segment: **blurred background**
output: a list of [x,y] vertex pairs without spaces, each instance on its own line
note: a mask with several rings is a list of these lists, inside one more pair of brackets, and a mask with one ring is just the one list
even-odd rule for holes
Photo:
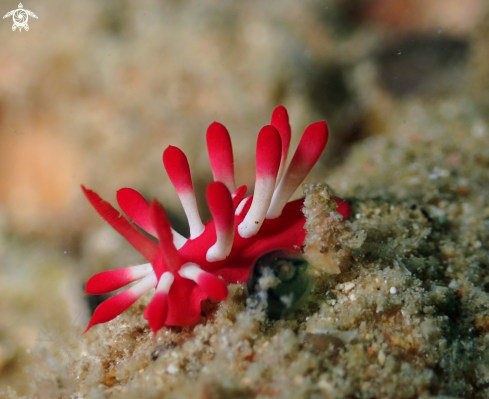
[[[256,0],[243,1],[151,0],[93,1],[28,0],[22,5],[40,18],[29,18],[30,31],[12,31],[12,17],[0,21],[0,392],[10,387],[20,394],[27,392],[29,378],[25,367],[35,362],[34,353],[41,342],[49,342],[54,351],[60,336],[79,337],[97,299],[82,297],[85,282],[94,272],[141,263],[139,255],[102,221],[81,194],[82,183],[115,205],[116,189],[132,186],[150,199],[155,196],[165,205],[178,231],[185,232],[187,227],[182,211],[162,165],[161,154],[169,144],[179,146],[188,156],[203,216],[207,214],[203,191],[212,178],[205,148],[205,132],[210,122],[219,121],[229,129],[235,149],[237,182],[253,187],[255,142],[259,129],[269,121],[272,110],[279,104],[287,106],[293,131],[292,150],[307,124],[326,118],[330,128],[330,143],[310,180],[322,181],[347,158],[350,146],[372,135],[394,134],[407,120],[390,117],[401,107],[408,107],[411,119],[422,119],[422,110],[450,97],[463,106],[468,99],[489,104],[489,38],[487,2],[480,0],[345,0],[318,1]],[[16,0],[0,0],[2,15],[18,7]]]

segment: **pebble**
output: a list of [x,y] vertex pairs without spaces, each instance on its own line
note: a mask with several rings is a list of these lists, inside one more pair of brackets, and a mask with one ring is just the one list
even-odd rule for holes
[[174,375],[178,373],[179,370],[177,366],[173,364],[170,364],[167,368],[167,372],[170,374]]
[[316,353],[320,353],[326,351],[330,345],[337,350],[341,348],[345,348],[345,343],[340,339],[334,336],[326,334],[320,334],[306,333],[304,337],[304,342],[310,346],[312,352]]
[[346,282],[348,283],[344,283],[343,289],[345,293],[347,293],[352,290],[355,286],[355,284],[351,282]]
[[384,365],[386,360],[386,356],[383,350],[381,349],[378,354],[378,361],[381,366],[383,366]]
[[397,288],[395,287],[391,287],[390,289],[390,293],[393,295],[397,294]]

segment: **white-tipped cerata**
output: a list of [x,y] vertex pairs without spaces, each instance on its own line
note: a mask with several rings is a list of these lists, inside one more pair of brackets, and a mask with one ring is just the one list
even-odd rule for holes
[[234,211],[233,200],[230,192],[223,182],[214,182],[209,185],[207,191],[207,199],[210,210],[212,214],[216,231],[216,243],[210,247],[206,254],[206,261],[213,262],[225,259],[231,251],[234,238]]
[[252,196],[248,196],[242,200],[241,201],[236,208],[235,213],[236,216],[239,216],[243,211],[243,210],[250,199],[252,199]]
[[256,157],[256,180],[254,193],[252,203],[250,208],[244,219],[238,227],[238,232],[241,237],[246,238],[254,236],[259,230],[265,218],[273,193],[280,164],[281,154],[281,138],[276,128],[268,124],[260,131],[257,142]]
[[153,269],[150,263],[118,269],[106,271],[94,275],[87,283],[85,293],[96,295],[105,294],[121,288],[135,281],[142,279],[151,273]]
[[187,239],[179,233],[177,232],[172,228],[172,230],[171,228],[173,238],[173,242],[176,248],[176,249],[180,249],[187,241]]
[[129,271],[133,280],[133,281],[138,280],[150,274],[153,270],[153,269],[150,263],[146,263],[144,264],[133,266],[131,266],[125,269]]
[[174,280],[174,275],[170,272],[166,272],[161,275],[160,279],[156,288],[156,292],[165,292],[167,295],[169,291]]
[[171,286],[174,280],[174,275],[170,272],[164,272],[160,277],[153,298],[146,308],[144,314],[144,318],[146,318],[155,335],[165,324],[168,312],[168,294]]
[[147,275],[126,291],[130,291],[134,293],[139,297],[143,295],[149,291],[156,286],[157,282],[156,276],[154,272],[153,271]]
[[308,126],[303,135],[289,166],[275,191],[269,208],[266,217],[268,219],[273,219],[280,216],[284,206],[305,178],[317,161],[322,153],[328,141],[328,130],[326,122],[318,122]]
[[206,295],[212,299],[221,301],[226,299],[227,295],[227,287],[225,283],[221,279],[214,275],[203,270],[197,265],[190,262],[183,265],[179,271],[181,277],[189,279],[193,281],[203,290]]
[[181,277],[189,279],[197,283],[197,279],[200,274],[205,272],[195,263],[188,262],[183,265],[182,266],[178,272],[179,273]]
[[163,152],[163,162],[168,175],[173,184],[178,195],[188,220],[190,231],[190,238],[194,239],[202,234],[204,230],[204,225],[201,220],[197,205],[192,181],[188,161],[184,153],[176,147],[170,146]]
[[150,273],[128,289],[113,296],[100,304],[96,309],[85,331],[86,333],[94,324],[104,323],[113,319],[126,310],[142,296],[149,291],[155,286],[157,281],[155,273]]

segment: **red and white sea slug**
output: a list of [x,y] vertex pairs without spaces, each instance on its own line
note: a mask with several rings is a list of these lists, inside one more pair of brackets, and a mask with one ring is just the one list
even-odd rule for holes
[[[149,239],[107,202],[103,201],[96,193],[82,186],[85,196],[102,218],[106,221],[146,258],[149,263],[95,274],[86,284],[86,293],[99,295],[111,292],[136,281],[130,288],[109,298],[97,307],[86,331],[96,324],[110,321],[128,308],[144,294],[155,288],[154,296],[144,312],[144,316],[155,333],[164,326],[181,326],[197,324],[201,313],[201,302],[208,297],[220,301],[227,298],[227,284],[246,281],[256,259],[265,253],[278,249],[300,250],[305,238],[303,207],[303,199],[287,202],[314,165],[327,144],[328,132],[326,122],[317,122],[308,126],[287,169],[285,165],[289,147],[291,132],[286,108],[280,106],[272,113],[271,124],[262,128],[258,135],[256,151],[256,178],[254,195],[245,197],[246,186],[235,188],[233,155],[230,137],[225,127],[215,121],[207,130],[207,145],[214,181],[207,188],[207,200],[213,220],[203,225],[199,214],[187,159],[180,149],[170,146],[163,152],[163,163],[180,199],[189,223],[190,237],[186,238],[172,229],[163,207],[155,200],[149,203],[135,190],[124,188],[117,192],[117,201],[123,212],[139,227],[158,239],[158,244]],[[345,218],[350,214],[350,205],[336,197],[337,211]]]

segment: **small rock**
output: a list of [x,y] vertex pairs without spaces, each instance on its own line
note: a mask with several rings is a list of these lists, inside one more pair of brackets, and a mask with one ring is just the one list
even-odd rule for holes
[[306,333],[304,337],[304,343],[309,344],[312,352],[316,353],[320,353],[326,351],[331,345],[337,350],[341,348],[345,348],[344,342],[340,339],[334,336],[326,334],[320,334]]
[[381,349],[378,354],[378,361],[381,366],[383,366],[384,365],[386,360],[386,356],[382,349]]
[[178,373],[178,367],[176,366],[177,365],[171,364],[167,367],[167,371],[168,373],[173,375]]
[[344,284],[343,289],[345,293],[347,293],[351,291],[355,286],[355,284],[351,282],[348,282]]

